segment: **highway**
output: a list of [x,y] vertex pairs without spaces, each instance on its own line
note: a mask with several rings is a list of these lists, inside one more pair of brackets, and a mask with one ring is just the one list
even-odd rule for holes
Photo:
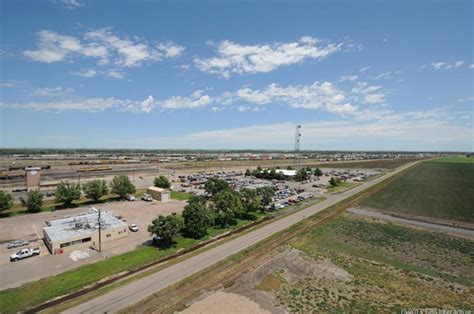
[[260,241],[273,235],[295,224],[312,215],[316,214],[329,207],[368,188],[402,171],[414,164],[412,163],[401,167],[382,177],[366,182],[355,188],[339,194],[329,195],[326,200],[313,206],[307,208],[296,212],[234,239],[200,253],[146,277],[138,280],[67,310],[63,313],[115,313],[126,307],[134,304],[141,300],[190,276],[218,262],[255,244]]

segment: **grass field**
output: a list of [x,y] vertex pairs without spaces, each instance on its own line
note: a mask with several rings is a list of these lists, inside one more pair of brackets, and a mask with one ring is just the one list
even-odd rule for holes
[[403,176],[361,202],[361,205],[397,214],[425,217],[436,220],[444,220],[474,223],[474,163],[466,162],[459,162],[455,159],[451,158],[444,160],[421,162]]
[[429,161],[431,162],[450,163],[474,163],[474,158],[472,157],[459,156],[457,157],[447,157],[431,160]]
[[368,221],[348,215],[344,215],[294,240],[291,246],[305,253],[307,259],[317,264],[328,259],[340,269],[350,274],[350,280],[342,281],[332,277],[329,271],[326,276],[318,276],[303,278],[294,283],[289,283],[282,280],[281,285],[275,292],[278,304],[290,312],[301,313],[317,310],[324,312],[399,312],[403,308],[471,308],[474,304],[473,290],[474,281],[472,253],[474,249],[474,242],[466,239],[451,237],[446,235],[422,231],[387,223]]

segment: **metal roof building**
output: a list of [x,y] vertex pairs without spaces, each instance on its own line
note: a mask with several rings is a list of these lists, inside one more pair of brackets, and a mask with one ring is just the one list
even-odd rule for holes
[[276,171],[283,174],[284,176],[291,177],[295,176],[297,173],[297,171],[295,170],[278,169],[277,169]]
[[[97,247],[99,244],[99,214],[95,212],[46,222],[48,226],[43,228],[44,242],[52,254],[59,254],[65,251],[79,249],[86,247]],[[102,243],[127,236],[128,234],[128,227],[126,223],[103,211],[100,216],[101,234],[101,239]]]

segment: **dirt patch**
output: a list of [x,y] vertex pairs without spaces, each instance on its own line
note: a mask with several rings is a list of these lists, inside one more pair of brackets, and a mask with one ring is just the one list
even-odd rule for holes
[[265,291],[270,291],[277,290],[280,286],[280,280],[276,275],[272,274],[268,274],[268,275],[264,277],[264,278],[258,286],[256,286],[257,289]]
[[245,297],[238,294],[224,292],[222,291],[218,291],[194,303],[189,307],[179,313],[187,314],[204,313],[244,313],[248,314],[257,313],[271,313],[271,312],[263,309],[255,302]]
[[293,283],[301,279],[311,277],[316,277],[339,280],[346,281],[350,281],[353,277],[348,273],[338,267],[328,259],[312,260],[308,260],[301,251],[293,248],[288,248],[271,259],[266,263],[257,269],[255,276],[257,280],[262,280],[265,275],[275,271],[281,275],[287,283]]
[[285,313],[286,311],[275,306],[279,303],[273,292],[279,290],[282,285],[292,284],[304,279],[315,278],[333,280],[343,283],[351,281],[352,277],[349,273],[338,267],[328,259],[323,258],[319,259],[314,259],[310,257],[306,257],[304,253],[294,248],[286,246],[274,251],[268,260],[255,269],[249,271],[242,276],[230,287],[226,291],[242,295],[254,301],[261,307],[275,313]]

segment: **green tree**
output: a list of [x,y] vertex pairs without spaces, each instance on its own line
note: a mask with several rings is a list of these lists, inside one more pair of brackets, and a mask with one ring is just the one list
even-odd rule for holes
[[251,176],[252,174],[253,173],[249,170],[251,169],[246,169],[245,174],[245,176]]
[[34,213],[39,212],[41,211],[43,204],[43,193],[42,193],[38,190],[31,190],[31,191],[27,193],[27,197],[26,200],[22,197],[20,200],[24,207],[25,205],[26,207],[28,212]]
[[160,215],[155,219],[153,220],[151,225],[149,225],[147,229],[150,233],[154,234],[158,237],[159,241],[159,245],[166,247],[170,246],[172,243],[174,238],[179,232],[183,227],[183,219],[179,216],[174,213],[166,216]]
[[136,192],[136,188],[135,187],[128,177],[128,176],[123,175],[119,175],[114,177],[111,183],[111,192],[118,195],[122,198],[123,198],[128,194],[132,194]]
[[207,234],[207,228],[213,224],[213,218],[212,214],[204,202],[192,198],[189,200],[187,205],[186,205],[182,214],[184,222],[186,234],[194,238],[201,238]]
[[157,187],[165,189],[170,189],[171,185],[170,181],[164,176],[160,175],[162,176],[156,177],[155,176],[154,182],[154,186]]
[[293,170],[293,168],[291,166],[287,166],[287,170]]
[[319,167],[315,169],[314,174],[315,176],[319,177],[323,175],[323,172],[322,171]]
[[257,193],[258,192],[254,189],[245,188],[240,191],[241,201],[244,211],[247,214],[251,212],[255,212],[261,209],[262,206],[260,198]]
[[332,187],[335,187],[339,185],[340,183],[340,182],[337,178],[333,177],[332,176],[330,180],[329,181],[329,182]]
[[93,180],[88,182],[83,185],[83,189],[87,197],[95,202],[99,202],[100,198],[108,194],[109,193],[109,189],[107,184],[105,180],[101,180],[97,179],[99,180]]
[[57,186],[56,189],[55,193],[56,199],[58,202],[63,203],[67,208],[71,205],[73,201],[79,199],[81,195],[81,186],[78,184],[66,182],[61,181]]
[[9,209],[13,207],[13,198],[11,194],[3,191],[0,191],[0,211],[8,210]]
[[272,187],[264,186],[266,187],[261,187],[256,189],[257,194],[259,197],[261,201],[261,208],[263,209],[267,206],[271,204],[273,196],[274,196],[275,192],[273,188]]
[[214,202],[215,222],[221,226],[221,227],[225,227],[235,222],[235,218],[243,213],[243,207],[241,202],[240,197],[236,192],[228,190],[223,191],[218,193],[215,197]]
[[298,170],[296,175],[295,178],[296,181],[302,181],[307,180],[309,176],[308,175],[307,170],[305,168],[301,168],[303,169]]
[[216,177],[210,177],[205,183],[205,190],[208,195],[214,196],[223,191],[229,189],[229,184],[225,181]]

